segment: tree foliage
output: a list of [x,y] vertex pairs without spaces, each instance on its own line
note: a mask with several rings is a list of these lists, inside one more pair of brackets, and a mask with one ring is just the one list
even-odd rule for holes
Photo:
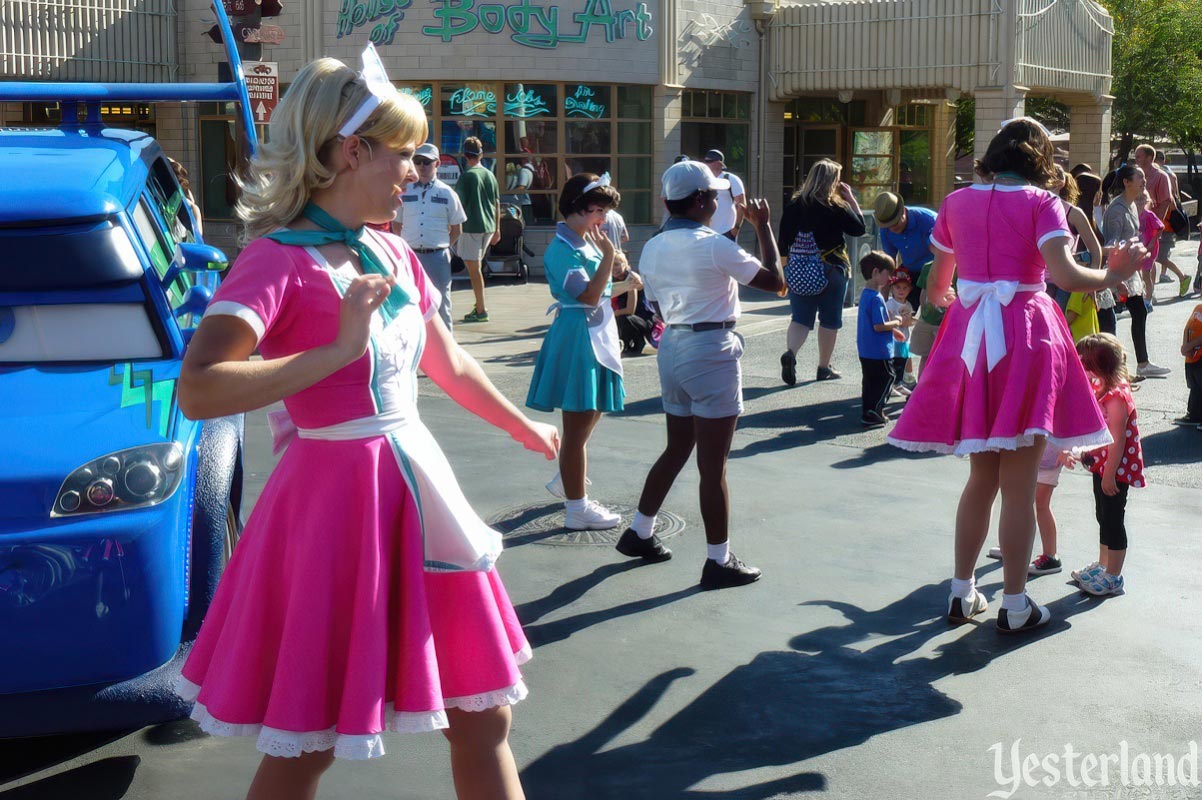
[[1112,130],[1120,139],[1118,158],[1122,162],[1137,139],[1168,139],[1187,151],[1202,147],[1202,0],[1102,0],[1115,22],[1112,66],[1113,80],[1111,93],[1115,96]]

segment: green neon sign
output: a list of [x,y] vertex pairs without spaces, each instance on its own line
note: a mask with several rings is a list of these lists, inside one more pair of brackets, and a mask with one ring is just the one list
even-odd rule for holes
[[439,24],[422,27],[422,34],[440,38],[445,43],[481,28],[487,33],[498,34],[508,29],[512,40],[521,45],[537,49],[555,49],[561,44],[582,44],[588,41],[596,29],[600,29],[607,44],[626,39],[631,33],[639,41],[647,41],[653,33],[651,12],[645,2],[637,2],[633,8],[614,11],[610,0],[587,0],[584,11],[571,14],[571,22],[576,30],[561,30],[559,6],[537,4],[531,0],[520,0],[510,3],[497,2],[477,4],[476,0],[432,0],[435,6],[433,13]]
[[564,109],[567,116],[580,116],[595,119],[599,119],[606,116],[606,106],[594,99],[596,95],[594,88],[584,85],[578,85],[573,93],[564,97]]
[[357,28],[371,22],[377,22],[368,36],[373,43],[378,45],[393,44],[400,23],[404,18],[406,9],[411,6],[412,0],[341,0],[336,23],[336,38],[340,38],[351,33]]

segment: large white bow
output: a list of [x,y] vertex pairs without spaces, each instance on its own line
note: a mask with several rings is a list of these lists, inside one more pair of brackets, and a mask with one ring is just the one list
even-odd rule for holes
[[961,356],[971,376],[975,366],[983,339],[986,351],[987,370],[991,371],[1007,352],[1001,309],[1012,301],[1021,285],[1016,281],[979,282],[961,279],[957,285],[958,296],[965,308],[975,307],[967,325]]
[[379,105],[382,99],[396,95],[398,91],[389,79],[373,43],[369,42],[362,54],[363,68],[360,75],[371,93],[339,130],[339,135],[345,138],[355,133]]

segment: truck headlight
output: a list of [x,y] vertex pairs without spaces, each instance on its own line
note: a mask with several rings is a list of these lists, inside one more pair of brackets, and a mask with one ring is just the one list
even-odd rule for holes
[[151,506],[170,498],[182,482],[184,461],[182,448],[178,443],[167,442],[131,448],[104,455],[79,467],[68,476],[58,491],[50,517],[61,517],[92,513],[117,511]]

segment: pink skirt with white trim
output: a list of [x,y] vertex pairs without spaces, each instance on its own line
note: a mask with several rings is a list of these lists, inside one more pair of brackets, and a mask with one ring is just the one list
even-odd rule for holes
[[518,666],[530,657],[530,649],[497,572],[425,573],[418,507],[409,492],[387,439],[379,437],[349,441],[296,440],[291,444],[264,489],[219,586],[199,636],[184,667],[178,693],[196,703],[193,716],[210,734],[258,736],[258,749],[271,755],[296,756],[309,751],[333,749],[337,757],[359,759],[383,755],[382,731],[415,732],[447,728],[446,708],[478,710],[519,702],[527,694]]
[[1019,292],[1010,304],[1001,309],[1007,352],[991,371],[987,369],[985,346],[981,346],[971,375],[961,356],[967,325],[972,313],[957,300],[949,309],[921,373],[920,381],[887,440],[905,450],[959,454],[1016,449],[1034,444],[1036,436],[1045,436],[1050,446],[1066,450],[1085,450],[1109,444],[1111,438],[1061,312],[1046,292]]

